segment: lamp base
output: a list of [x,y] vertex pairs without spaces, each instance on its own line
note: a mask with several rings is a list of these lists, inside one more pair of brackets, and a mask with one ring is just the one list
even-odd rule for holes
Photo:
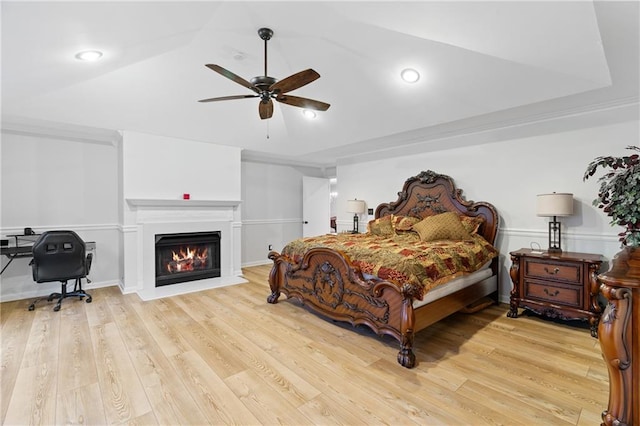
[[358,214],[354,214],[353,223],[353,229],[351,233],[354,234],[358,234],[359,232],[359,219]]
[[558,253],[556,254],[562,253],[561,244],[561,227],[560,222],[556,221],[556,216],[553,216],[553,221],[549,222],[549,228],[548,253]]

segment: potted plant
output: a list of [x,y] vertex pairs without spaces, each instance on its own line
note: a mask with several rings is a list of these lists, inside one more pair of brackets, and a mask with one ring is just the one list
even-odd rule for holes
[[[619,157],[608,156],[597,157],[589,164],[583,178],[585,180],[594,175],[599,167],[611,169],[599,178],[600,186],[597,198],[593,201],[593,205],[601,209],[612,218],[610,224],[625,227],[624,231],[618,234],[623,247],[640,247],[640,157],[637,153],[632,155]],[[640,148],[628,145],[627,149],[640,152]]]

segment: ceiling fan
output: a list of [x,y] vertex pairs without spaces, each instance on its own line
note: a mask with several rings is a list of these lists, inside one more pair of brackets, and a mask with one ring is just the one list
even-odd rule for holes
[[325,111],[329,108],[330,104],[311,99],[288,95],[287,93],[310,83],[321,77],[315,70],[309,69],[299,72],[279,81],[267,75],[267,43],[273,35],[273,31],[268,28],[260,28],[257,33],[264,42],[264,75],[255,77],[248,81],[218,65],[212,64],[205,64],[208,68],[241,85],[255,92],[255,94],[218,97],[199,100],[199,102],[208,102],[259,97],[259,115],[261,119],[270,119],[273,114],[273,98],[278,102],[307,109]]

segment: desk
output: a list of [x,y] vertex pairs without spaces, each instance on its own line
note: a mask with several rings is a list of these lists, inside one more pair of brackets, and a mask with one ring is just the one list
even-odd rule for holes
[[0,248],[0,254],[6,256],[9,260],[0,272],[1,275],[15,258],[32,257],[32,246],[40,235],[41,234],[33,234],[31,235],[7,235],[7,237],[13,238],[15,242],[14,245]]
[[4,271],[11,263],[15,258],[28,257],[32,257],[32,250],[31,246],[21,246],[19,247],[2,247],[0,253],[2,255],[6,256],[9,260],[5,266],[4,266],[0,272],[0,276]]
[[[32,246],[39,237],[39,234],[34,234],[32,235],[7,235],[7,236],[15,239],[15,245],[4,247],[0,247],[0,255],[5,256],[9,259],[7,263],[0,272],[0,276],[15,258],[28,258],[32,257]],[[96,247],[96,242],[85,242],[87,252],[94,252]]]

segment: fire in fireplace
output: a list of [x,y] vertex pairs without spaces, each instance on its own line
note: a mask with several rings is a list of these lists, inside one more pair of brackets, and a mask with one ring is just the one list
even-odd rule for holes
[[220,243],[221,231],[212,232],[183,233],[173,234],[156,234],[155,250],[156,256],[156,287],[184,282],[221,276]]

